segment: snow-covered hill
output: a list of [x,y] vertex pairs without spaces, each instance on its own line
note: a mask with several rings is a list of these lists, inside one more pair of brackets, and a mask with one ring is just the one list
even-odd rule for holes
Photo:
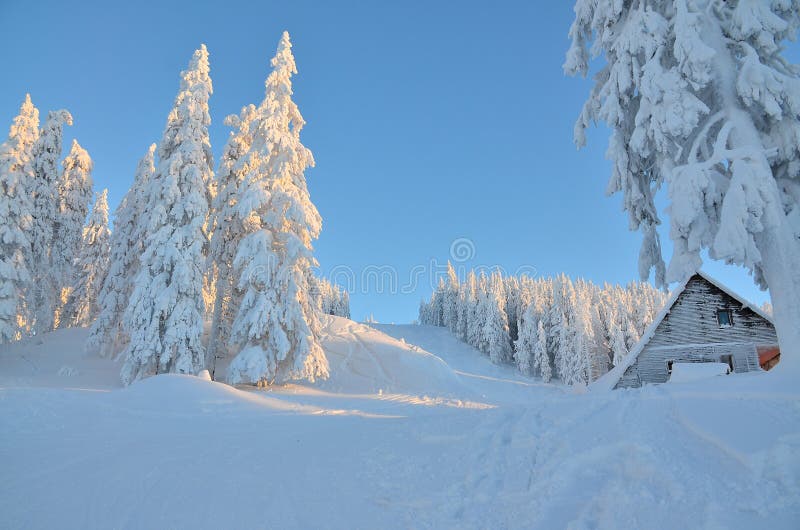
[[323,344],[331,365],[331,379],[314,385],[294,385],[263,391],[233,387],[186,376],[158,376],[120,389],[117,363],[82,356],[83,330],[66,330],[0,349],[0,459],[0,528],[210,528],[233,527],[272,528],[697,528],[797,528],[800,511],[800,389],[773,374],[746,374],[690,383],[600,394],[579,394],[522,377],[509,367],[497,367],[441,329],[422,326],[366,326],[333,317],[326,319]]

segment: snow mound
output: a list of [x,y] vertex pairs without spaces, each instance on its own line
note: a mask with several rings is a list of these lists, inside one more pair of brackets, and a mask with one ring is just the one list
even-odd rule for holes
[[120,408],[133,408],[150,411],[157,410],[159,415],[176,416],[216,413],[224,414],[234,410],[238,411],[310,414],[319,414],[327,412],[323,408],[293,403],[271,396],[263,392],[254,392],[244,391],[223,383],[214,382],[198,376],[171,374],[159,374],[136,382],[118,392],[112,393],[112,397]]
[[669,381],[671,383],[682,383],[700,380],[721,375],[727,375],[730,371],[728,364],[724,363],[701,362],[695,363],[687,362],[685,363],[674,363],[672,366],[672,372]]
[[[328,392],[355,394],[396,394],[418,396],[471,396],[475,393],[465,386],[458,374],[439,357],[416,346],[391,337],[377,330],[341,317],[322,316],[321,343],[330,364],[330,378],[313,383],[299,382],[306,387],[312,386]],[[85,354],[83,346],[89,331],[81,328],[60,330],[13,344],[0,347],[0,387],[38,387],[107,390],[121,387],[119,376],[121,362]],[[161,388],[170,385],[182,385],[181,391],[195,383],[177,382],[167,383],[159,377],[142,380],[131,386],[129,390],[138,392],[146,388]],[[217,369],[217,377],[222,378],[228,369],[223,362]],[[204,377],[191,378],[200,383],[209,383]],[[152,383],[148,379],[158,379]]]
[[440,357],[370,327],[341,317],[325,316],[322,321],[323,327],[321,343],[330,364],[330,377],[326,380],[317,382],[314,386],[332,392],[367,393],[463,395],[466,390],[461,379]]

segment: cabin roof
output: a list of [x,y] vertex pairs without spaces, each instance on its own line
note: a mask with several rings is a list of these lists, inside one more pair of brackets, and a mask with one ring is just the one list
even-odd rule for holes
[[683,293],[690,280],[696,276],[715,286],[729,296],[767,321],[772,324],[772,319],[762,310],[742,297],[722,283],[702,271],[698,271],[694,274],[689,276],[673,290],[664,306],[644,332],[638,343],[631,350],[621,363],[590,385],[593,390],[610,390],[614,388],[630,366],[634,364],[645,347],[653,337],[657,328]]

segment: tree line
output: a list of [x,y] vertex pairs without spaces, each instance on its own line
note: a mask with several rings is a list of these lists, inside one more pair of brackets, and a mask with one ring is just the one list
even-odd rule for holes
[[562,274],[552,278],[540,278],[504,276],[497,270],[490,273],[470,271],[463,282],[449,263],[447,275],[440,280],[429,301],[422,301],[419,310],[419,324],[445,327],[461,340],[481,351],[497,364],[512,363],[525,375],[541,377],[546,383],[556,377],[566,384],[587,383],[596,379],[621,362],[665,303],[666,295],[648,283],[632,282],[625,286],[604,284],[600,286],[581,279],[573,280]]

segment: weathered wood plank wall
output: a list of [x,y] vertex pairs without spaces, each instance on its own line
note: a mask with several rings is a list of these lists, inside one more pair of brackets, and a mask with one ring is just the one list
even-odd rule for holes
[[[642,350],[637,359],[626,371],[616,387],[637,387],[645,383],[662,383],[669,379],[668,361],[687,362],[719,361],[722,356],[731,355],[736,373],[760,369],[756,349],[757,345],[777,344],[776,333],[771,323],[717,287],[697,274],[688,281],[685,288],[668,313],[657,327],[652,337]],[[729,327],[719,327],[716,312],[721,309],[731,310],[733,325]]]

